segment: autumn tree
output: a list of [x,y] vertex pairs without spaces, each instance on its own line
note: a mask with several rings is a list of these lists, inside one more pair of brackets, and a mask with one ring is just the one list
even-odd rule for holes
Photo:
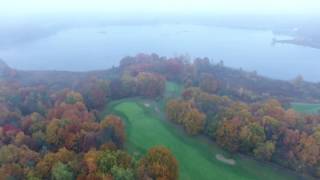
[[202,90],[208,93],[216,93],[218,89],[219,85],[218,81],[214,77],[212,74],[206,73],[202,73],[204,74],[201,74],[199,85]]
[[1,104],[0,102],[0,125],[2,126],[6,124],[13,123],[18,123],[20,120],[22,118],[20,113],[11,111],[5,104]]
[[6,178],[13,177],[19,179],[21,179],[27,175],[30,169],[29,166],[38,162],[40,158],[40,156],[37,152],[30,150],[27,146],[23,145],[19,147],[15,145],[11,144],[10,145],[6,145],[1,147],[0,150],[0,172],[1,178]]
[[45,129],[46,124],[45,119],[42,115],[36,112],[33,113],[23,118],[21,122],[21,127],[24,131],[25,133],[33,135],[32,134],[39,131],[44,131]]
[[182,124],[183,118],[181,117],[185,112],[184,106],[182,105],[183,101],[173,100],[172,100],[168,102],[166,106],[166,112],[168,119],[176,123]]
[[161,76],[156,74],[144,72],[140,72],[137,77],[138,89],[140,95],[147,97],[157,97],[162,95],[164,91],[165,87],[165,79]]
[[303,134],[297,147],[296,148],[297,156],[301,163],[302,163],[301,166],[304,167],[311,167],[319,163],[320,159],[320,142],[318,141],[317,140],[314,135],[309,135]]
[[219,127],[217,128],[216,137],[217,143],[224,148],[230,151],[234,152],[238,150],[240,145],[240,138],[239,133],[241,125],[240,119],[235,117],[234,118],[230,120],[226,120],[220,123]]
[[82,93],[86,104],[89,109],[99,109],[105,106],[106,105],[108,96],[110,96],[110,91],[109,82],[108,82],[105,80],[99,79],[95,77],[90,78],[86,79],[86,81],[81,83],[80,86],[80,92]]
[[49,108],[52,104],[50,97],[49,99],[48,89],[44,86],[35,86],[33,87],[23,87],[19,88],[18,93],[20,94],[16,95],[18,98],[18,100],[14,102],[18,104],[14,105],[19,108],[21,110],[22,114],[26,115],[30,114],[34,112],[37,112],[44,115],[46,113],[48,106]]
[[[103,141],[105,143],[107,139],[109,139],[119,147],[123,147],[122,146],[125,140],[125,132],[124,125],[122,121],[119,117],[112,115],[110,115],[100,122],[100,126],[102,130],[101,130],[99,134],[100,134]],[[106,136],[110,135],[109,136],[109,137]]]
[[280,134],[281,122],[279,120],[269,116],[264,116],[262,119],[262,123],[264,127],[266,134],[266,138],[269,140],[277,140],[279,138]]
[[[70,175],[69,170],[65,170],[70,168],[68,166],[68,168],[64,165],[62,164],[68,164],[75,172],[76,168],[76,164],[80,163],[76,161],[76,154],[72,151],[70,151],[65,148],[61,148],[55,153],[50,152],[46,154],[45,155],[36,165],[35,170],[36,168],[36,173],[38,177],[45,178],[49,177],[50,175],[55,176],[59,176],[65,174]],[[59,163],[63,163],[58,166],[55,166]],[[74,165],[73,166],[73,167],[70,166]],[[55,168],[55,169],[52,168],[56,167]],[[56,173],[55,175],[53,174]]]
[[210,65],[211,67],[210,60],[207,58],[196,58],[194,61],[193,65],[194,65],[198,73],[201,72],[209,72],[210,70]]
[[70,104],[75,104],[79,102],[82,103],[84,101],[82,95],[79,93],[74,91],[71,91],[67,92],[65,99],[65,103]]
[[61,120],[57,119],[53,119],[47,126],[46,131],[46,140],[47,142],[56,146],[63,144],[63,135],[61,131],[62,131],[61,126],[62,125]]
[[265,102],[266,103],[261,104],[261,105],[260,109],[257,110],[256,115],[259,116],[268,116],[272,117],[276,119],[284,119],[285,114],[285,110],[284,109],[281,105],[281,104],[278,100],[274,99],[270,99]]
[[199,109],[194,108],[190,108],[190,112],[189,110],[184,116],[184,126],[187,132],[192,135],[198,134],[201,130],[203,130],[205,122],[205,115],[198,110]]
[[174,180],[178,179],[179,176],[178,171],[178,163],[177,161],[168,149],[164,147],[156,147],[151,149],[150,149],[145,157],[141,159],[140,163],[139,164],[138,171],[139,179],[161,179]]
[[250,152],[259,144],[264,142],[265,140],[265,134],[264,130],[262,126],[256,122],[253,122],[241,127],[239,134],[240,135],[241,147],[242,149],[248,152]]
[[195,107],[191,101],[186,101],[172,100],[167,103],[167,105],[166,110],[168,119],[172,121],[183,125],[185,129],[189,134],[194,135],[199,133],[199,132],[203,130],[206,116]]
[[24,170],[24,169],[20,164],[14,163],[10,164],[5,164],[0,167],[0,175],[2,179],[23,179],[24,175],[25,177]]

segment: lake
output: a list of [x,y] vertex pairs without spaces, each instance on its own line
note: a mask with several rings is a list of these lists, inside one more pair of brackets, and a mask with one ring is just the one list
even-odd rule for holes
[[287,44],[272,44],[272,38],[283,39],[289,38],[274,35],[271,31],[223,28],[211,26],[175,24],[169,25],[123,25],[99,27],[88,27],[63,29],[57,32],[35,40],[18,43],[13,46],[7,47],[0,49],[0,58],[4,60],[11,66],[15,68],[29,70],[37,70],[41,69],[52,70],[63,70],[82,71],[100,69],[104,69],[118,65],[120,59],[125,56],[130,55],[134,55],[140,52],[147,53],[155,52],[163,56],[189,55],[191,57],[208,57],[215,62],[223,60],[225,65],[250,71],[256,70],[259,74],[274,78],[287,80],[292,79],[301,73],[306,80],[313,81],[320,81],[320,50],[306,47]]

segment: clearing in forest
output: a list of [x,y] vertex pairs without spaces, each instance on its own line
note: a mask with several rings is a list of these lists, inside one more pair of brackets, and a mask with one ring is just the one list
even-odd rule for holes
[[320,112],[320,104],[316,104],[300,103],[292,103],[291,106],[295,111],[307,114],[316,114]]
[[127,132],[126,149],[127,147],[132,154],[142,155],[150,148],[154,146],[163,145],[171,150],[179,162],[180,174],[180,179],[187,180],[195,180],[193,179],[206,180],[222,179],[225,180],[258,180],[256,179],[263,180],[275,179],[279,180],[286,179],[297,179],[295,175],[282,169],[278,169],[262,163],[235,155],[231,158],[236,162],[232,165],[228,164],[216,158],[217,155],[223,155],[227,158],[228,154],[213,144],[206,142],[203,138],[197,137],[191,137],[179,130],[169,122],[161,119],[152,107],[157,105],[155,102],[146,108],[145,101],[141,99],[129,99],[111,103],[108,111],[120,115],[125,119]]

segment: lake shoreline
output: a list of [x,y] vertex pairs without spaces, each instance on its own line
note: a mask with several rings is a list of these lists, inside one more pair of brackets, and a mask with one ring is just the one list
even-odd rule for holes
[[[319,81],[320,73],[317,69],[320,65],[318,58],[320,55],[320,51],[316,51],[312,48],[305,48],[298,46],[285,45],[273,46],[271,44],[272,38],[277,37],[277,39],[290,39],[290,37],[282,35],[276,35],[270,30],[253,30],[225,28],[221,27],[197,25],[180,24],[176,25],[158,25],[154,26],[150,25],[140,26],[112,26],[85,28],[82,27],[69,29],[60,32],[46,38],[26,43],[18,44],[11,48],[0,51],[0,58],[4,59],[8,64],[17,69],[32,70],[40,69],[45,70],[66,70],[82,72],[83,71],[108,68],[118,65],[120,59],[127,56],[131,56],[142,52],[148,54],[154,53],[169,57],[184,55],[191,59],[195,57],[207,57],[214,62],[218,63],[222,60],[226,66],[249,71],[256,71],[260,74],[275,79],[289,80],[293,79],[298,75],[303,75],[305,80],[315,82]],[[308,59],[309,63],[301,63],[304,59]],[[299,64],[299,66],[294,66],[294,64]]]
[[279,40],[275,39],[273,40],[273,44],[291,44],[299,46],[307,47],[315,49],[320,49],[320,43],[318,43],[307,40],[300,39],[294,38],[295,39],[283,40]]

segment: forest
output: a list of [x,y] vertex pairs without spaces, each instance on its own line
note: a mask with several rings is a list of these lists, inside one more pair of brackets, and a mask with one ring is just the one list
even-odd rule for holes
[[[126,57],[122,59],[119,66],[106,70],[87,72],[43,71],[24,71],[11,68],[2,61],[0,67],[0,177],[7,179],[26,179],[30,180],[47,179],[76,179],[80,180],[103,179],[125,180],[138,179],[176,180],[181,178],[179,169],[183,167],[171,149],[161,144],[150,148],[142,154],[136,155],[127,148],[126,142],[129,138],[126,126],[129,118],[119,113],[112,113],[108,105],[112,102],[135,98],[145,99],[162,104],[164,108],[156,108],[156,113],[163,111],[165,118],[172,124],[186,132],[186,136],[203,136],[231,154],[241,154],[260,162],[267,162],[294,172],[304,177],[320,178],[320,113],[309,114],[298,112],[291,108],[291,104],[296,102],[313,103],[320,103],[320,83],[305,82],[301,76],[291,81],[276,80],[261,76],[255,72],[247,72],[243,70],[226,67],[223,62],[213,62],[206,58],[191,59],[185,56],[169,57],[162,57],[156,54],[139,54],[133,57]],[[180,93],[168,96],[165,91],[168,82],[182,86]]]

